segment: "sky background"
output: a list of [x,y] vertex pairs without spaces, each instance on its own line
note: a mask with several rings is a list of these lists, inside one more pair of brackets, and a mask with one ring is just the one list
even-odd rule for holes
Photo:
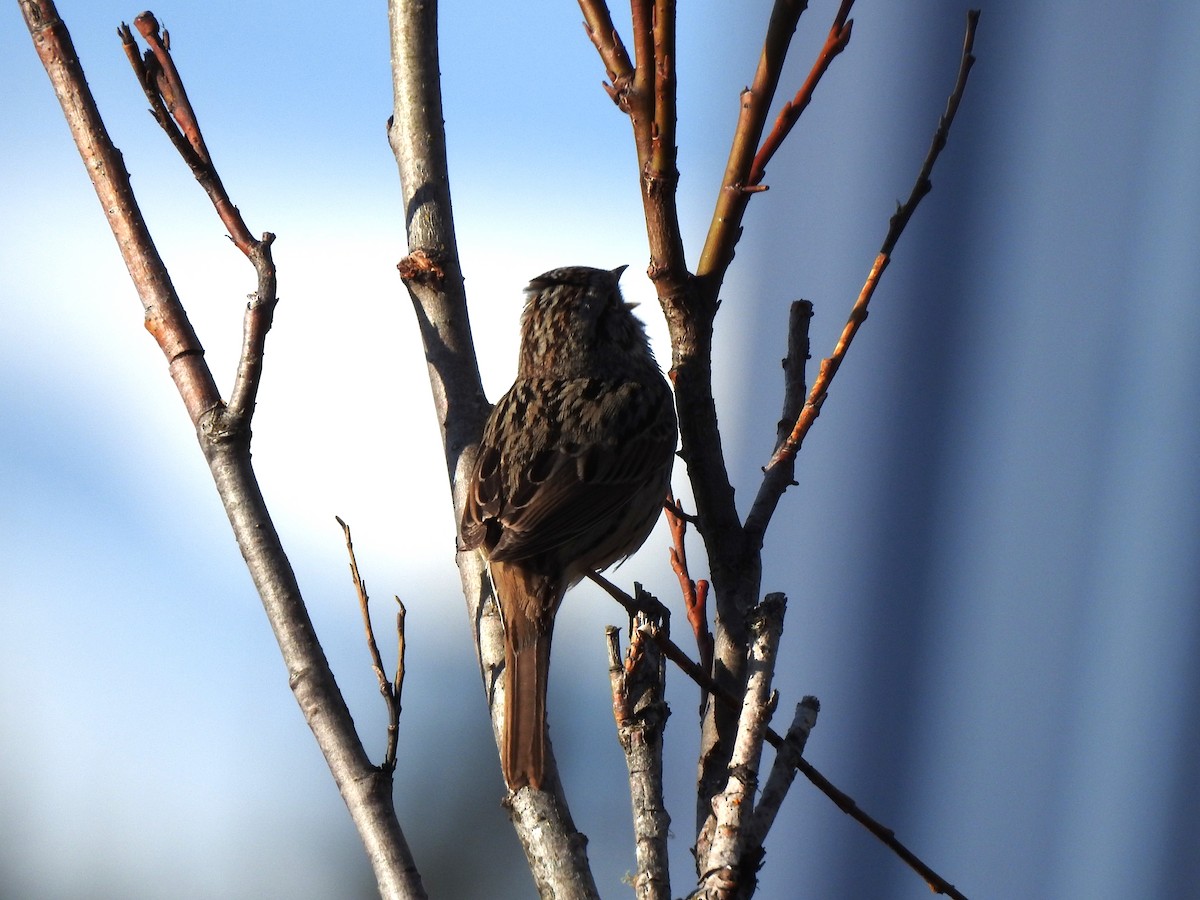
[[[763,588],[790,596],[777,684],[784,710],[811,693],[823,702],[807,757],[971,898],[1188,896],[1200,881],[1200,726],[1194,712],[1200,687],[1200,291],[1200,5],[1015,1],[984,6],[971,82],[949,145],[800,458],[800,469],[768,537]],[[0,718],[0,897],[327,898],[375,895],[362,847],[302,717],[188,423],[17,10],[0,7]],[[385,4],[163,3],[157,6],[221,175],[253,231],[275,231],[281,302],[269,343],[253,443],[256,468],[324,645],[374,759],[384,752],[384,711],[370,670],[335,514],[349,521],[381,631],[394,593],[407,603],[409,650],[396,789],[401,820],[433,897],[531,897],[534,891],[499,803],[503,791],[453,562],[453,519],[416,325],[394,266],[406,251],[398,185],[384,129],[391,101]],[[938,0],[860,4],[853,36],[752,202],[718,322],[716,388],[728,459],[744,514],[775,435],[788,301],[814,301],[813,357],[827,356],[881,241],[896,200],[907,195],[955,75],[966,7]],[[574,4],[534,2],[520,16],[447,3],[442,24],[443,87],[458,234],[484,382],[493,398],[512,380],[523,284],[559,264],[631,265],[623,281],[667,360],[664,325],[643,270],[647,257],[629,128],[599,87],[604,74]],[[147,218],[223,390],[230,388],[252,274],[147,111],[114,32],[141,10],[102,0],[59,4]],[[604,897],[621,895],[633,863],[624,772],[608,706],[603,625],[622,621],[613,604],[581,586],[559,614],[549,713],[560,767]],[[681,218],[692,265],[707,227],[742,87],[751,79],[769,3],[685,5],[679,27]],[[927,897],[924,883],[812,788],[798,781],[768,842],[760,897]],[[689,888],[697,689],[671,673],[668,781],[675,895]],[[799,86],[837,6],[822,0],[803,17],[780,92]],[[674,598],[662,532],[617,575]]]

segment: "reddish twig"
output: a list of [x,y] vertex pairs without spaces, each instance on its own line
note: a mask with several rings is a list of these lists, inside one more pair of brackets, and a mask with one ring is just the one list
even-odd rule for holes
[[664,508],[673,543],[670,553],[671,568],[678,578],[688,621],[695,637],[701,662],[706,671],[711,671],[713,650],[713,637],[709,628],[707,616],[707,600],[709,585],[707,580],[692,581],[688,568],[685,539],[687,524],[687,518],[670,494]]
[[843,0],[824,44],[809,74],[795,96],[786,103],[778,115],[774,126],[755,155],[747,181],[746,191],[756,187],[763,188],[761,184],[767,164],[781,145],[811,101],[817,85],[834,59],[845,49],[851,37],[853,21],[847,19],[855,0]]
[[931,189],[930,173],[946,141],[966,86],[968,76],[975,59],[971,51],[980,11],[974,9],[968,13],[966,32],[956,82],[934,135],[931,145],[909,197],[890,219],[888,232],[832,354],[823,360],[806,402],[790,433],[768,463],[767,471],[794,458],[828,395],[828,388],[859,328],[867,317],[868,306],[897,242],[920,201]]
[[151,105],[151,111],[210,198],[235,245],[260,268],[256,257],[266,253],[273,236],[265,234],[261,243],[251,235],[238,209],[232,202],[216,170],[204,140],[196,115],[170,51],[170,39],[165,29],[160,36],[160,26],[154,15],[147,11],[134,18],[134,25],[149,47],[144,56],[139,56],[135,40],[128,25],[123,22],[118,31],[126,53],[142,88]]
[[800,18],[807,6],[806,0],[776,0],[768,23],[766,35],[753,81],[742,93],[738,120],[712,219],[697,268],[697,276],[702,280],[705,292],[715,295],[733,258],[735,246],[741,234],[741,224],[752,192],[746,187],[754,187],[750,174],[790,44]]

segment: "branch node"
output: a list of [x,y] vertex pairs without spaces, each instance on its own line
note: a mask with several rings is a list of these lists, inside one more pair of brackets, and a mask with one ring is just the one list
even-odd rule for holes
[[397,266],[400,276],[405,284],[417,284],[437,288],[443,284],[446,274],[443,264],[422,250],[415,250],[399,262]]

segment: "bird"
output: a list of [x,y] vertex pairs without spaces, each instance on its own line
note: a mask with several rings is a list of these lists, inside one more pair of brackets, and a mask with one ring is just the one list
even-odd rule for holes
[[623,299],[618,283],[625,266],[612,270],[573,266],[551,270],[530,281],[522,314],[517,376],[489,415],[469,478],[460,530],[462,548],[479,552],[486,562],[503,622],[505,647],[503,731],[500,752],[502,773],[511,792],[527,785],[539,791],[546,779],[546,697],[554,619],[566,592],[582,578],[624,560],[644,543],[659,517],[668,494],[678,432],[673,393],[653,354],[643,325]]

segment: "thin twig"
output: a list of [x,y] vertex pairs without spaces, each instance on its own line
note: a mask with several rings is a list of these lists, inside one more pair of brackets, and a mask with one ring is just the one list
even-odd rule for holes
[[[694,634],[701,663],[706,670],[711,671],[713,651],[713,637],[709,628],[706,608],[709,584],[707,580],[693,581],[688,568],[685,538],[688,518],[683,514],[674,497],[669,495],[667,503],[664,507],[673,545],[670,551],[670,564],[679,581],[688,621]],[[706,696],[702,691],[701,716],[703,713]]]
[[385,673],[382,660],[375,637],[369,611],[369,598],[365,583],[359,571],[348,524],[339,517],[334,517],[343,530],[351,575],[356,592],[364,625],[368,650],[371,658],[372,664],[387,711],[387,744],[384,759],[380,766],[381,771],[389,775],[395,770],[400,710],[398,692],[403,669],[403,604],[398,619],[398,639],[400,650],[396,682],[390,681]]
[[930,148],[908,199],[890,219],[888,232],[831,356],[823,360],[806,402],[789,435],[767,464],[766,470],[784,464],[795,456],[827,397],[829,386],[858,330],[867,317],[869,303],[890,260],[894,248],[921,199],[932,189],[930,174],[939,154],[946,144],[949,132],[966,86],[968,76],[975,59],[972,52],[979,11],[974,9],[968,13],[966,32],[956,82],[934,135]]

